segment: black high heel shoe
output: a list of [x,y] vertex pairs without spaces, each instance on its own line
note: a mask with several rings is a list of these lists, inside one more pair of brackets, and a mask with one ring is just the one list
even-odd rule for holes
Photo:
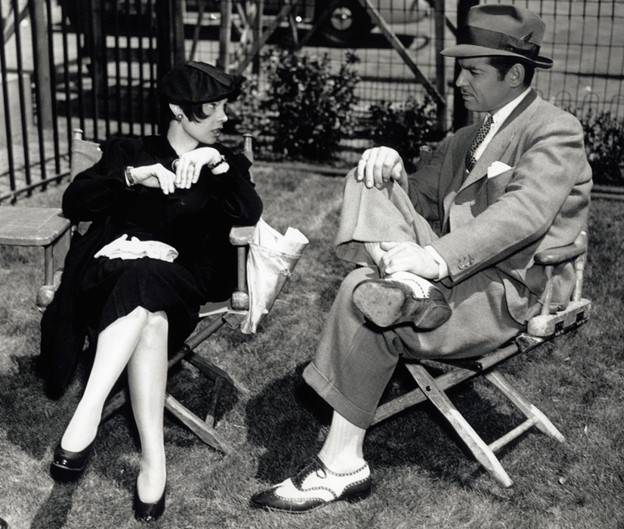
[[138,485],[135,485],[134,499],[133,504],[134,515],[137,520],[148,523],[156,520],[161,517],[165,509],[166,484],[162,495],[158,501],[154,503],[146,503],[140,500],[138,490]]
[[50,471],[53,477],[60,481],[73,481],[78,479],[82,474],[88,462],[91,455],[92,449],[94,443],[92,441],[83,451],[74,452],[66,450],[61,447],[61,442],[59,442],[55,449]]

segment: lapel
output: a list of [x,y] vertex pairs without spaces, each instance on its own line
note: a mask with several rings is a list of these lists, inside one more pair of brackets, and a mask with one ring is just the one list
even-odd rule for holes
[[468,150],[479,127],[479,123],[472,126],[473,130],[459,137],[456,145],[454,149],[449,150],[451,158],[451,170],[453,175],[448,187],[444,195],[443,202],[444,221],[443,222],[443,231],[447,231],[445,227],[447,223],[450,209],[454,201],[458,191],[462,185],[463,180],[466,176],[465,171],[465,154]]
[[457,211],[465,208],[456,207],[456,197],[470,186],[487,175],[487,168],[495,161],[504,161],[503,156],[505,152],[512,143],[514,136],[520,131],[524,130],[533,113],[533,109],[538,103],[537,94],[532,90],[525,98],[513,111],[503,125],[497,132],[479,159],[470,173],[466,176],[464,161],[466,153],[478,128],[478,124],[474,126],[474,130],[459,141],[453,153],[453,166],[454,175],[453,182],[443,200],[444,216],[443,229],[445,233],[448,229],[448,223],[451,216],[453,216],[453,224],[457,226],[462,224],[459,217],[474,216],[470,211],[463,212]]
[[511,143],[518,130],[522,130],[527,118],[532,112],[525,112],[537,98],[535,91],[531,90],[527,95],[513,111],[503,125],[496,133],[475,165],[464,181],[458,193],[478,180],[486,176],[488,167],[495,161],[500,161],[505,151]]

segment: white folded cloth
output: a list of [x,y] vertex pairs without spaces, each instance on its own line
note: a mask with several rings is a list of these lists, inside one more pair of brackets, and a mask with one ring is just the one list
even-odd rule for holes
[[110,259],[118,258],[127,260],[134,259],[138,259],[146,257],[165,261],[172,262],[178,257],[178,253],[176,249],[165,243],[158,241],[142,241],[135,237],[131,237],[124,233],[123,235],[106,245],[97,252],[93,257],[106,257]]

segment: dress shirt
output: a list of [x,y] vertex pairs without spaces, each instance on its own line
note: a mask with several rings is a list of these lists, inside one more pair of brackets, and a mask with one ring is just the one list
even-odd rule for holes
[[[480,145],[475,152],[475,159],[479,159],[493,137],[513,111],[529,93],[531,89],[529,87],[521,94],[516,98],[508,103],[492,115],[492,124],[488,133]],[[423,247],[431,257],[435,260],[438,265],[438,275],[437,280],[441,280],[449,275],[447,263],[444,260],[434,248],[430,246]]]

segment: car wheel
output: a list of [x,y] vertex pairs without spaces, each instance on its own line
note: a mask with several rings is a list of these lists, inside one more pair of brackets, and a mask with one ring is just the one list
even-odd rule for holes
[[[329,41],[333,43],[343,45],[347,44],[361,36],[368,34],[374,25],[370,17],[360,3],[356,0],[340,0],[333,4],[332,8],[320,30],[322,36]],[[317,17],[321,15],[320,12]]]

